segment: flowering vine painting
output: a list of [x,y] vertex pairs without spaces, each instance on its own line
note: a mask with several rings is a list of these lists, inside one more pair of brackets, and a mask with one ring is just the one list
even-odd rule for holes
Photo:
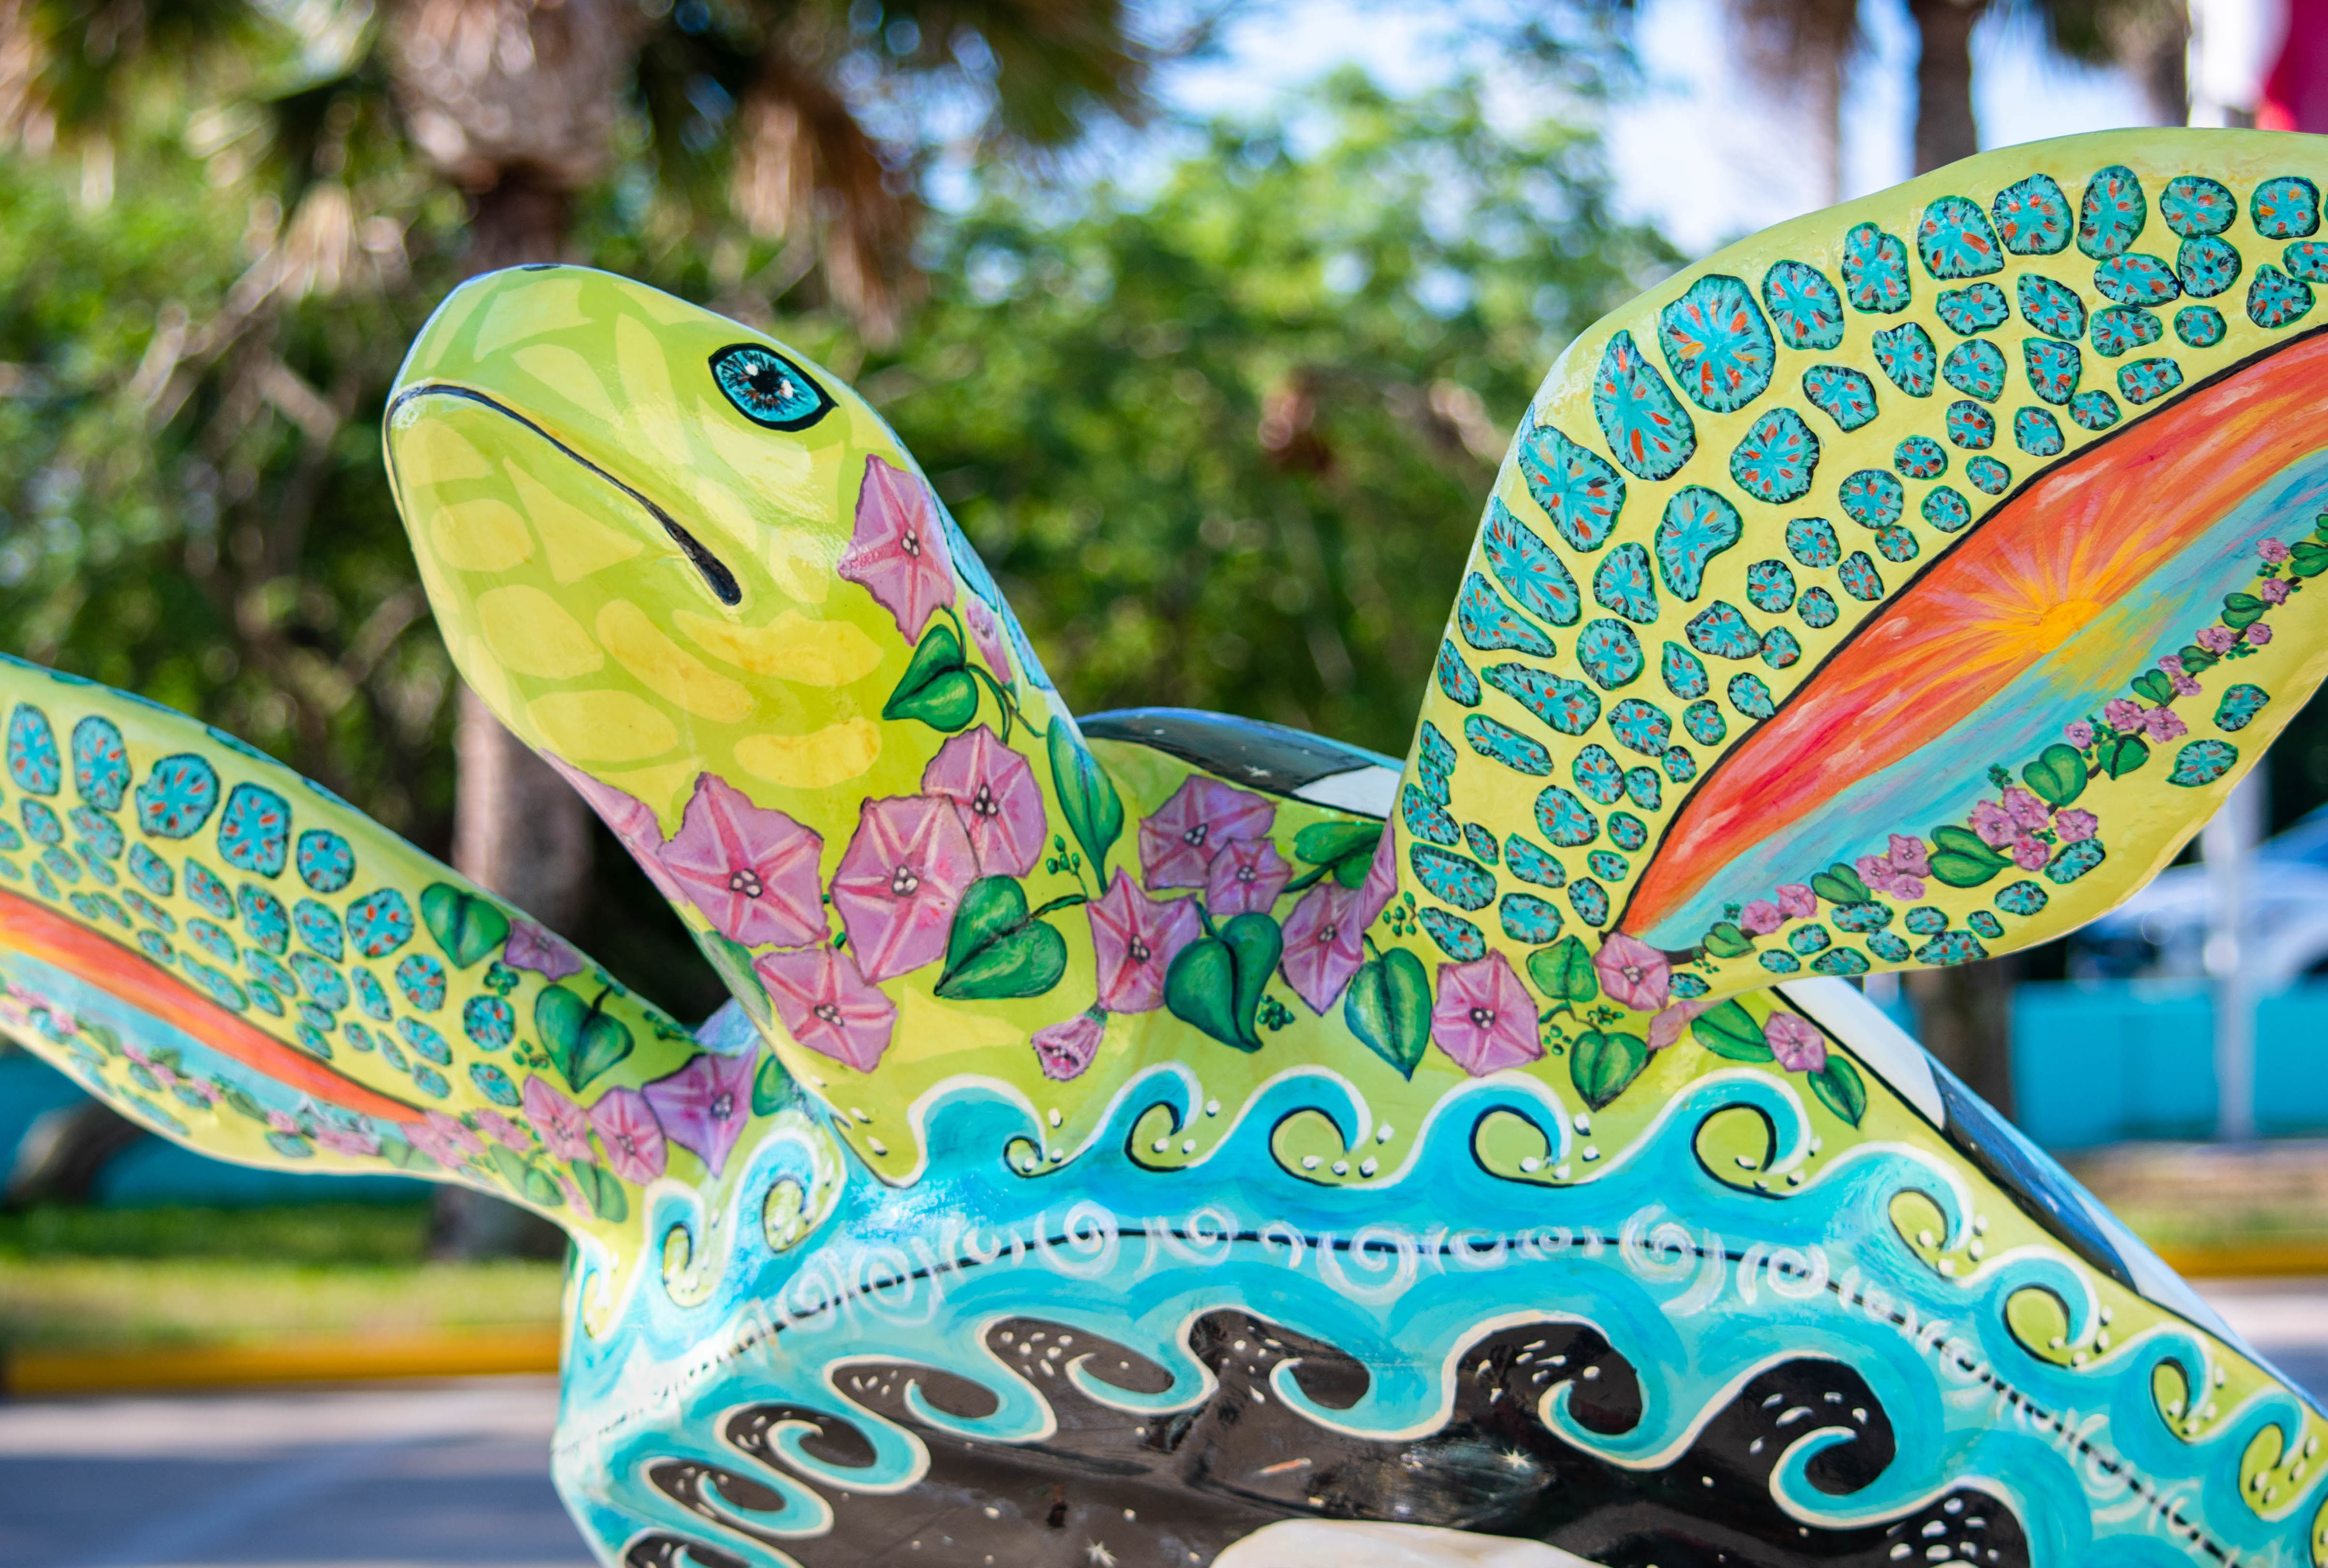
[[733,1000],[689,1028],[568,942],[239,743],[147,701],[23,663],[0,667],[0,1027],[141,1124],[224,1158],[326,1172],[395,1170],[486,1189],[557,1220],[576,1239],[558,1480],[601,1559],[627,1567],[1479,1562],[1651,1565],[2328,1563],[2328,1420],[1853,989],[1871,972],[1972,962],[2059,934],[2111,906],[2175,854],[2328,670],[2312,584],[2328,570],[2328,339],[2313,333],[2325,155],[2300,138],[2133,131],[1996,152],[1754,239],[1680,272],[1572,343],[1520,421],[1432,655],[1410,754],[1392,759],[1261,723],[1163,709],[1075,717],[956,518],[864,399],[773,340],[623,279],[558,266],[490,275],[454,293],[415,343],[388,416],[384,455],[441,634],[468,683],[589,801],[686,925]]

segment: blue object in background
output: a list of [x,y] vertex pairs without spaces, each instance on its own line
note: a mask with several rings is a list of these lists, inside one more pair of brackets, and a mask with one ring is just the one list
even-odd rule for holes
[[[2014,998],[2015,1121],[2032,1140],[2050,1150],[2070,1150],[2133,1140],[2210,1138],[2216,1120],[2211,996],[2202,983],[2136,982],[2023,984]],[[2256,1035],[2257,1126],[2267,1137],[2328,1133],[2328,984],[2305,984],[2262,998],[2257,1005]]]

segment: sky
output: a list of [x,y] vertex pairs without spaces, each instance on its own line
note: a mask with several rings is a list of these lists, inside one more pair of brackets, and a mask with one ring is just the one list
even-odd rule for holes
[[[1818,202],[1808,173],[1784,157],[1786,142],[1804,134],[1799,117],[1744,80],[1727,58],[1720,0],[1641,0],[1637,36],[1643,83],[1606,115],[1610,162],[1626,215],[1652,220],[1683,249],[1695,255],[1808,210]],[[1473,62],[1444,42],[1445,5],[1428,0],[1276,0],[1253,7],[1227,27],[1219,58],[1174,67],[1160,86],[1169,103],[1191,114],[1262,111],[1280,93],[1349,62],[1362,66],[1394,91],[1422,90]],[[2144,122],[2140,99],[2122,73],[2083,67],[2053,56],[2027,24],[1990,18],[1976,35],[1976,106],[1984,148]],[[1845,195],[1865,194],[1909,177],[1915,40],[1904,0],[1860,0],[1866,43],[1850,75],[1845,111]]]

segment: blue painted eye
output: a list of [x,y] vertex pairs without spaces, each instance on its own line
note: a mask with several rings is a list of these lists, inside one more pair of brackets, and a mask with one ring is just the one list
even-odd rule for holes
[[832,399],[798,366],[778,353],[756,344],[735,344],[718,351],[709,360],[711,371],[723,394],[744,417],[765,427],[789,431],[803,429],[818,422],[835,406]]

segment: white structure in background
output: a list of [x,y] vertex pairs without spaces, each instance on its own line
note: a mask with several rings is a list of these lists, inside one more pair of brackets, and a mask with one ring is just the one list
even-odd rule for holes
[[2189,0],[2191,34],[2186,61],[2191,103],[2189,124],[2199,127],[2254,127],[2266,78],[2283,46],[2288,25],[2287,0]]
[[2246,1141],[2256,1135],[2254,1086],[2256,970],[2249,887],[2265,815],[2267,787],[2266,771],[2258,767],[2240,782],[2202,831],[2201,847],[2207,893],[2208,929],[2203,953],[2214,995],[2213,1058],[2218,1091],[2217,1138],[2223,1141]]

